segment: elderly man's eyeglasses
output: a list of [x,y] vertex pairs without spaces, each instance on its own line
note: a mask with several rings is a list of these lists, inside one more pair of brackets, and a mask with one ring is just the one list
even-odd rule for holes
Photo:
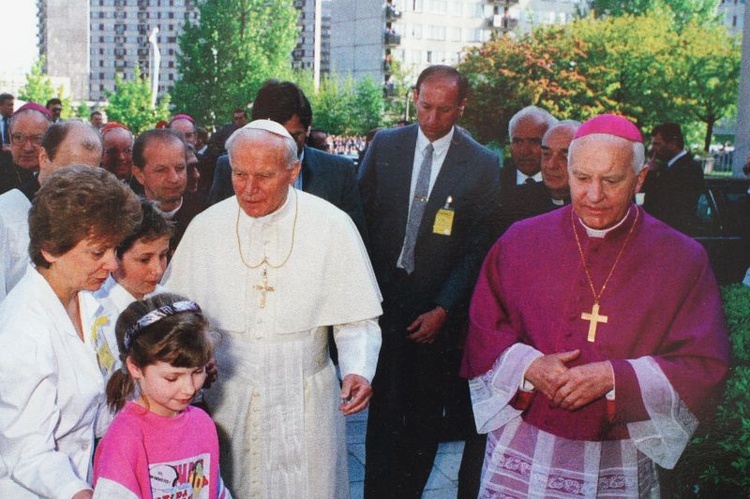
[[13,144],[21,145],[30,140],[31,144],[36,146],[40,145],[43,139],[43,135],[28,135],[17,133],[13,133],[11,136],[11,140]]

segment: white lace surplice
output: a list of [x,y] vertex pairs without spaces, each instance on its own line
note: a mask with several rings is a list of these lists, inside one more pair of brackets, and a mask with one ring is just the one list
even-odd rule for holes
[[569,440],[540,430],[520,419],[521,412],[508,405],[518,388],[521,377],[527,366],[542,353],[526,345],[516,343],[502,354],[489,372],[470,381],[471,390],[477,428],[480,433],[489,433],[483,472],[480,497],[658,497],[659,487],[655,464],[668,468],[673,467],[697,426],[697,421],[681,400],[655,361],[650,356],[629,361],[637,374],[644,404],[651,419],[628,424],[631,439],[599,442]]

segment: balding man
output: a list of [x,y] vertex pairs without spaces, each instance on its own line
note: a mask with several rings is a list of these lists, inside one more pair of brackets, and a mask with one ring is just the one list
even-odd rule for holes
[[10,122],[11,157],[0,156],[0,194],[15,189],[20,189],[30,200],[38,188],[38,182],[36,176],[39,166],[39,150],[44,135],[51,123],[51,116],[45,107],[31,101],[18,109],[13,115]]
[[[49,127],[41,140],[38,159],[39,168],[38,183],[34,180],[36,188],[52,173],[63,167],[76,164],[92,166],[99,166],[102,153],[102,144],[98,132],[88,124],[78,121],[68,121],[55,124]],[[14,189],[0,195],[0,300],[4,297],[23,275],[30,260],[28,252],[29,237],[27,217],[31,204],[31,199],[25,191]]]
[[[344,416],[363,410],[368,405],[380,342],[377,318],[381,312],[379,291],[363,244],[352,220],[344,212],[317,197],[291,187],[300,171],[295,141],[283,126],[271,120],[256,120],[234,133],[227,142],[235,195],[209,208],[192,221],[169,267],[165,287],[197,301],[221,337],[216,353],[220,379],[205,393],[214,418],[226,439],[222,443],[222,474],[236,497],[326,498],[349,496]],[[333,326],[343,384],[339,385],[328,351],[328,326]]]
[[125,126],[116,122],[108,122],[101,130],[103,145],[102,167],[114,174],[119,179],[126,181],[131,180],[133,163],[132,157],[134,138],[130,130]]
[[167,128],[171,129],[182,134],[185,142],[195,147],[197,139],[196,127],[195,120],[190,116],[186,114],[177,114],[168,123]]
[[[632,202],[646,175],[643,138],[636,126],[622,116],[602,115],[585,122],[577,131],[569,149],[568,168],[572,205],[514,224],[487,254],[472,300],[463,372],[471,381],[477,430],[488,434],[480,497],[658,497],[657,466],[673,468],[700,421],[715,411],[729,363],[729,343],[722,315],[720,294],[705,252],[699,244],[653,218]],[[530,263],[528,253],[544,256]]]

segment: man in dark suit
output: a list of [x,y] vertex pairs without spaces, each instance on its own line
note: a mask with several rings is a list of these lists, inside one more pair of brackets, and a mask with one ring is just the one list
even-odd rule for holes
[[653,154],[658,163],[656,168],[650,170],[642,188],[644,195],[644,209],[650,214],[678,230],[687,233],[695,222],[698,199],[704,189],[704,180],[703,171],[685,148],[684,139],[680,126],[675,123],[663,123],[653,129],[651,146]]
[[468,87],[466,79],[451,67],[435,65],[420,74],[413,96],[419,124],[379,131],[370,145],[360,168],[359,181],[370,239],[368,249],[384,300],[381,321],[383,342],[373,386],[374,394],[369,414],[366,448],[365,498],[419,497],[429,476],[437,449],[446,388],[457,376],[457,359],[455,353],[466,318],[465,310],[477,273],[489,244],[491,235],[489,220],[499,192],[499,158],[454,125],[463,113]]
[[519,111],[510,119],[508,127],[510,146],[511,163],[503,166],[501,174],[501,190],[505,200],[506,194],[510,194],[517,186],[542,181],[541,172],[541,144],[542,138],[551,125],[557,123],[557,119],[545,110],[535,106],[527,106]]
[[517,221],[546,213],[570,203],[570,190],[568,182],[567,163],[568,148],[581,122],[570,120],[565,120],[552,125],[543,136],[541,144],[541,168],[542,182],[536,182],[520,185],[509,193],[503,193],[502,206],[499,218],[500,228],[498,233],[502,234],[511,225]]
[[[252,107],[252,120],[269,119],[283,125],[296,141],[301,162],[301,169],[295,187],[326,200],[347,213],[351,217],[366,242],[367,235],[362,203],[356,181],[354,164],[350,159],[320,151],[305,145],[311,126],[313,114],[309,101],[299,87],[291,82],[280,82],[276,80],[268,80],[263,85],[257,95]],[[210,205],[234,195],[231,180],[231,171],[228,156],[224,155],[218,159],[208,200]]]

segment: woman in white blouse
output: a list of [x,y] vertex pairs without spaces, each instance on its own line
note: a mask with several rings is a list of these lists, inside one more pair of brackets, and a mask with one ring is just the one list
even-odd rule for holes
[[32,262],[23,278],[0,305],[0,497],[26,498],[45,497],[84,499],[92,496],[89,478],[94,439],[94,421],[104,393],[104,380],[90,335],[92,326],[82,313],[79,292],[97,290],[116,267],[115,248],[140,222],[141,211],[138,199],[129,188],[103,169],[77,166],[60,169],[46,179],[34,200],[29,216],[30,254]]

